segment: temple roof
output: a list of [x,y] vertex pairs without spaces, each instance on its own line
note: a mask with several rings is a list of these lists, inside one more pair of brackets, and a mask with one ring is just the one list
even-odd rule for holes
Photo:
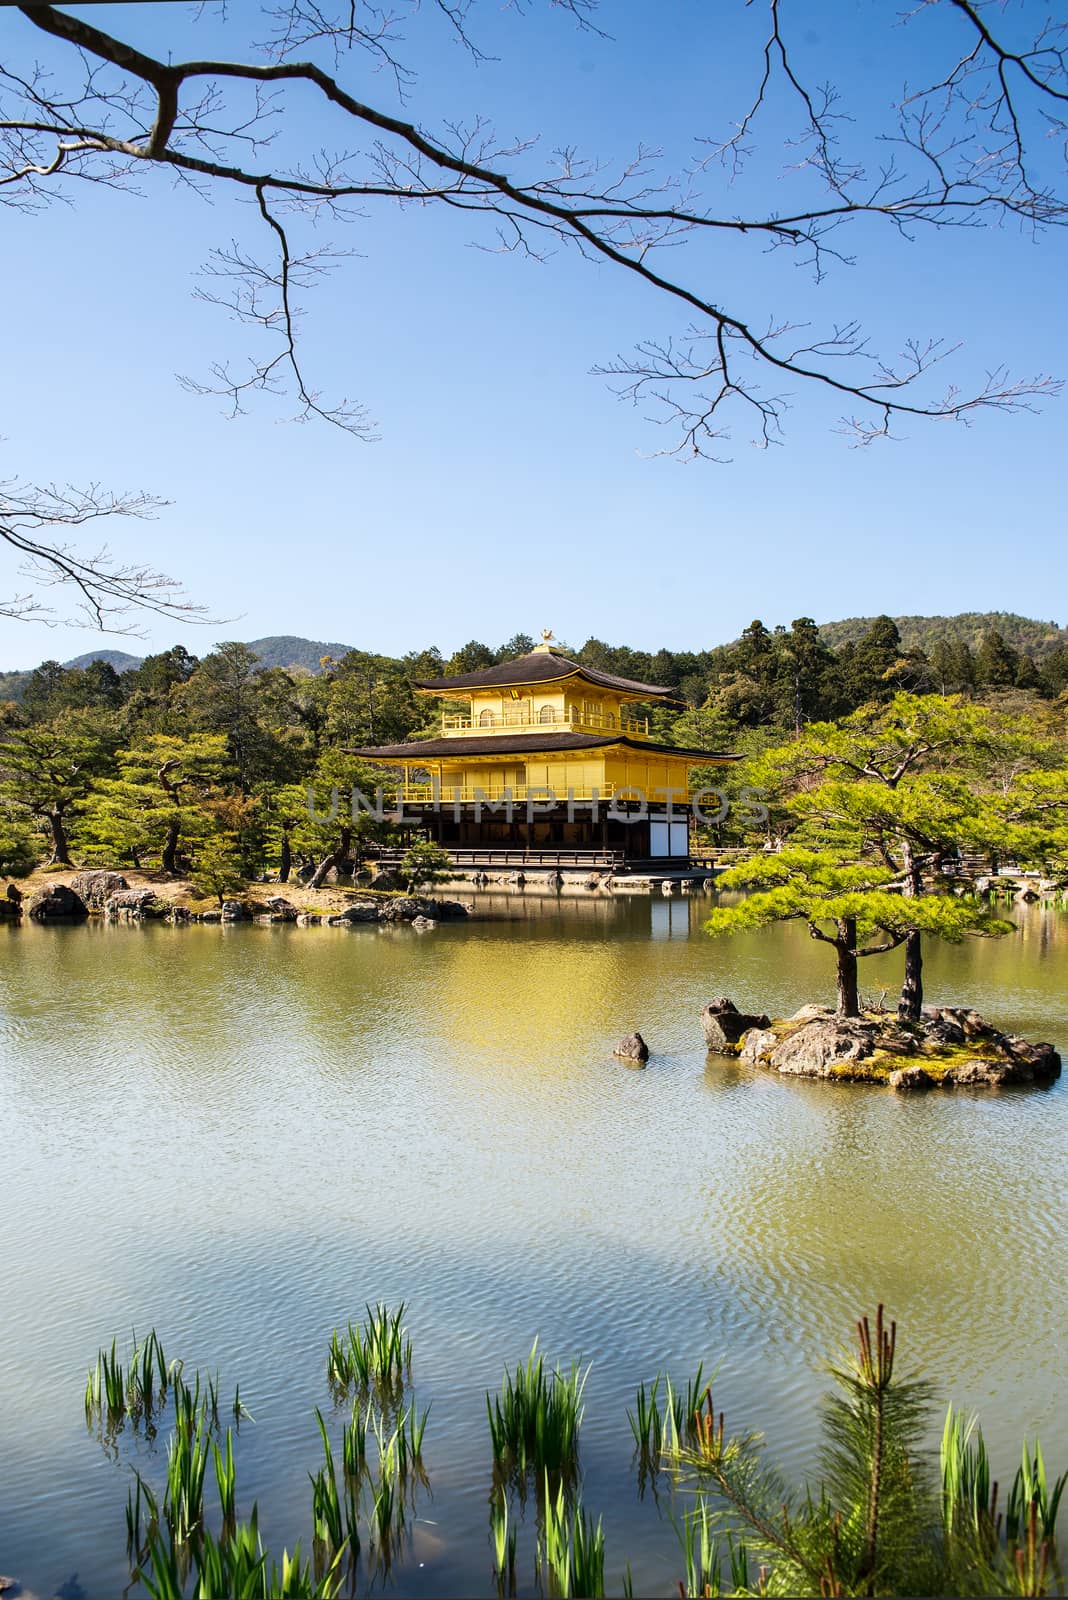
[[692,749],[629,738],[620,734],[601,735],[576,733],[538,734],[513,733],[482,736],[456,736],[383,746],[350,749],[348,753],[371,759],[416,765],[424,758],[508,755],[521,757],[528,754],[582,751],[619,746],[641,753],[667,754],[699,761],[727,762],[741,759],[736,755]]
[[643,698],[676,700],[680,698],[673,688],[647,684],[614,675],[583,665],[561,655],[554,650],[542,646],[522,656],[476,672],[447,677],[412,681],[417,689],[439,693],[482,688],[501,688],[543,684],[578,675],[593,685],[632,694],[639,693]]

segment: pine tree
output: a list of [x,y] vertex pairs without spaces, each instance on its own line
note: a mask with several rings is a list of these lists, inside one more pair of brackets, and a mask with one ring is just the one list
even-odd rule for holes
[[[1035,743],[991,712],[958,700],[897,694],[887,707],[867,706],[838,724],[813,724],[800,739],[757,760],[745,776],[747,782],[769,793],[784,832],[797,844],[814,844],[821,872],[857,867],[863,880],[862,893],[879,897],[869,904],[865,925],[902,935],[893,942],[905,945],[905,969],[899,1012],[907,1020],[918,1020],[923,1003],[922,944],[924,933],[957,942],[968,933],[993,936],[1009,930],[979,902],[947,895],[941,869],[962,847],[994,851],[1007,842],[1006,826],[994,781],[1000,759],[1016,765],[1023,754],[1037,755]],[[780,885],[774,861],[763,856],[737,870],[737,883]],[[709,931],[730,931],[728,915]],[[837,935],[844,956],[852,945],[847,936]],[[766,903],[764,921],[773,921],[774,902]],[[806,901],[803,895],[791,915],[803,915]],[[886,898],[898,901],[896,913],[887,913]],[[718,881],[734,887],[736,878],[728,873]]]
[[46,832],[50,845],[50,864],[71,866],[69,830],[85,804],[95,778],[107,765],[118,741],[114,721],[106,716],[82,711],[66,711],[52,721],[7,732],[0,744],[0,804],[12,817]]
[[189,848],[212,833],[215,827],[212,807],[230,786],[232,777],[225,738],[219,734],[190,734],[184,738],[153,733],[117,753],[118,776],[96,782],[84,819],[85,835],[95,857],[111,864],[127,861],[139,868],[145,860],[158,856],[162,870],[173,875],[180,870],[180,847]]

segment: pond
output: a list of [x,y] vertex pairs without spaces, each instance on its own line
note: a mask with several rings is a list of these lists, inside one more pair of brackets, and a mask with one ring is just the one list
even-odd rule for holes
[[[766,1430],[773,1459],[792,1472],[811,1458],[828,1357],[881,1298],[900,1322],[899,1362],[934,1379],[942,1398],[979,1411],[999,1476],[1012,1472],[1023,1432],[1040,1431],[1050,1462],[1068,1465],[1068,1255],[1062,1216],[1068,1184],[1068,1090],[940,1093],[906,1098],[880,1088],[787,1081],[705,1054],[698,1013],[715,994],[779,1014],[834,993],[827,951],[792,926],[715,944],[700,932],[707,899],[480,895],[480,919],[435,929],[139,926],[3,929],[0,965],[0,1115],[3,1133],[0,1568],[37,1596],[112,1596],[129,1584],[124,1513],[132,1463],[160,1482],[164,1441],[123,1443],[116,1460],[84,1426],[85,1369],[101,1343],[156,1327],[169,1354],[220,1373],[225,1393],[237,1382],[252,1414],[236,1445],[239,1512],[256,1502],[271,1551],[310,1537],[309,1473],[321,1460],[314,1407],[332,1417],[325,1358],[331,1333],[373,1301],[408,1302],[417,1403],[432,1405],[424,1452],[429,1484],[387,1587],[413,1596],[493,1593],[488,1517],[491,1465],[484,1396],[538,1339],[550,1360],[591,1363],[581,1441],[584,1504],[605,1521],[608,1592],[619,1592],[628,1559],[637,1593],[672,1595],[684,1569],[667,1496],[639,1495],[626,1412],[637,1383],[665,1367],[684,1381],[703,1359],[730,1424]],[[1031,906],[1006,940],[930,950],[929,999],[974,1005],[1000,1026],[1068,1048],[1068,917]],[[654,1052],[645,1072],[612,1060],[614,1043],[637,1026]],[[533,1593],[533,1505],[520,1537],[520,1591]],[[865,992],[895,986],[898,958],[865,963]]]

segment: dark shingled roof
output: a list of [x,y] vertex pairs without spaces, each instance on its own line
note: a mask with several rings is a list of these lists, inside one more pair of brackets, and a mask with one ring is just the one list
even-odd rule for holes
[[629,738],[620,734],[606,736],[577,733],[521,735],[457,736],[383,746],[351,749],[348,753],[381,761],[402,762],[415,766],[424,758],[458,757],[466,755],[519,755],[556,751],[571,752],[619,746],[639,752],[689,757],[693,761],[735,761],[741,757],[715,752],[696,750]]
[[413,681],[416,688],[438,692],[461,691],[468,689],[536,685],[579,675],[595,686],[624,691],[641,693],[643,697],[654,698],[679,699],[676,691],[671,688],[647,684],[606,673],[573,661],[553,651],[536,650],[525,655],[476,672],[447,677]]

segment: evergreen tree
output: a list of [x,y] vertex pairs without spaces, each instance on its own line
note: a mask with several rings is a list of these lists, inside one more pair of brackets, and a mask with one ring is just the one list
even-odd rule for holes
[[199,733],[180,738],[156,733],[117,753],[118,776],[97,781],[85,813],[84,834],[96,857],[110,864],[124,860],[139,868],[145,860],[158,856],[162,870],[173,875],[180,870],[179,847],[187,850],[212,833],[215,824],[211,807],[233,782],[224,736]]
[[107,766],[118,741],[114,720],[87,712],[65,711],[52,721],[7,732],[0,743],[0,804],[10,815],[45,832],[50,842],[50,864],[71,866],[69,831],[72,822],[85,804],[93,784]]
[[984,634],[975,658],[975,680],[978,685],[991,688],[1010,687],[1014,685],[1019,667],[1019,656],[1017,651],[1007,644],[1000,632],[993,630]]
[[[898,912],[886,922],[869,910],[868,923],[904,932],[905,970],[899,1011],[904,1019],[917,1020],[922,1007],[922,940],[925,933],[956,941],[966,932],[986,934],[1008,931],[1006,923],[996,927],[981,904],[949,900],[942,892],[941,868],[961,847],[995,849],[1003,831],[993,785],[999,760],[1015,764],[1024,752],[1020,734],[989,712],[958,700],[897,694],[887,707],[869,706],[836,724],[813,724],[799,741],[763,756],[745,775],[746,781],[768,793],[784,831],[800,845],[811,841],[831,853],[828,864],[874,864],[885,872],[869,887],[900,896]],[[757,861],[745,881],[757,882],[771,869],[773,883],[779,882],[775,870]]]

